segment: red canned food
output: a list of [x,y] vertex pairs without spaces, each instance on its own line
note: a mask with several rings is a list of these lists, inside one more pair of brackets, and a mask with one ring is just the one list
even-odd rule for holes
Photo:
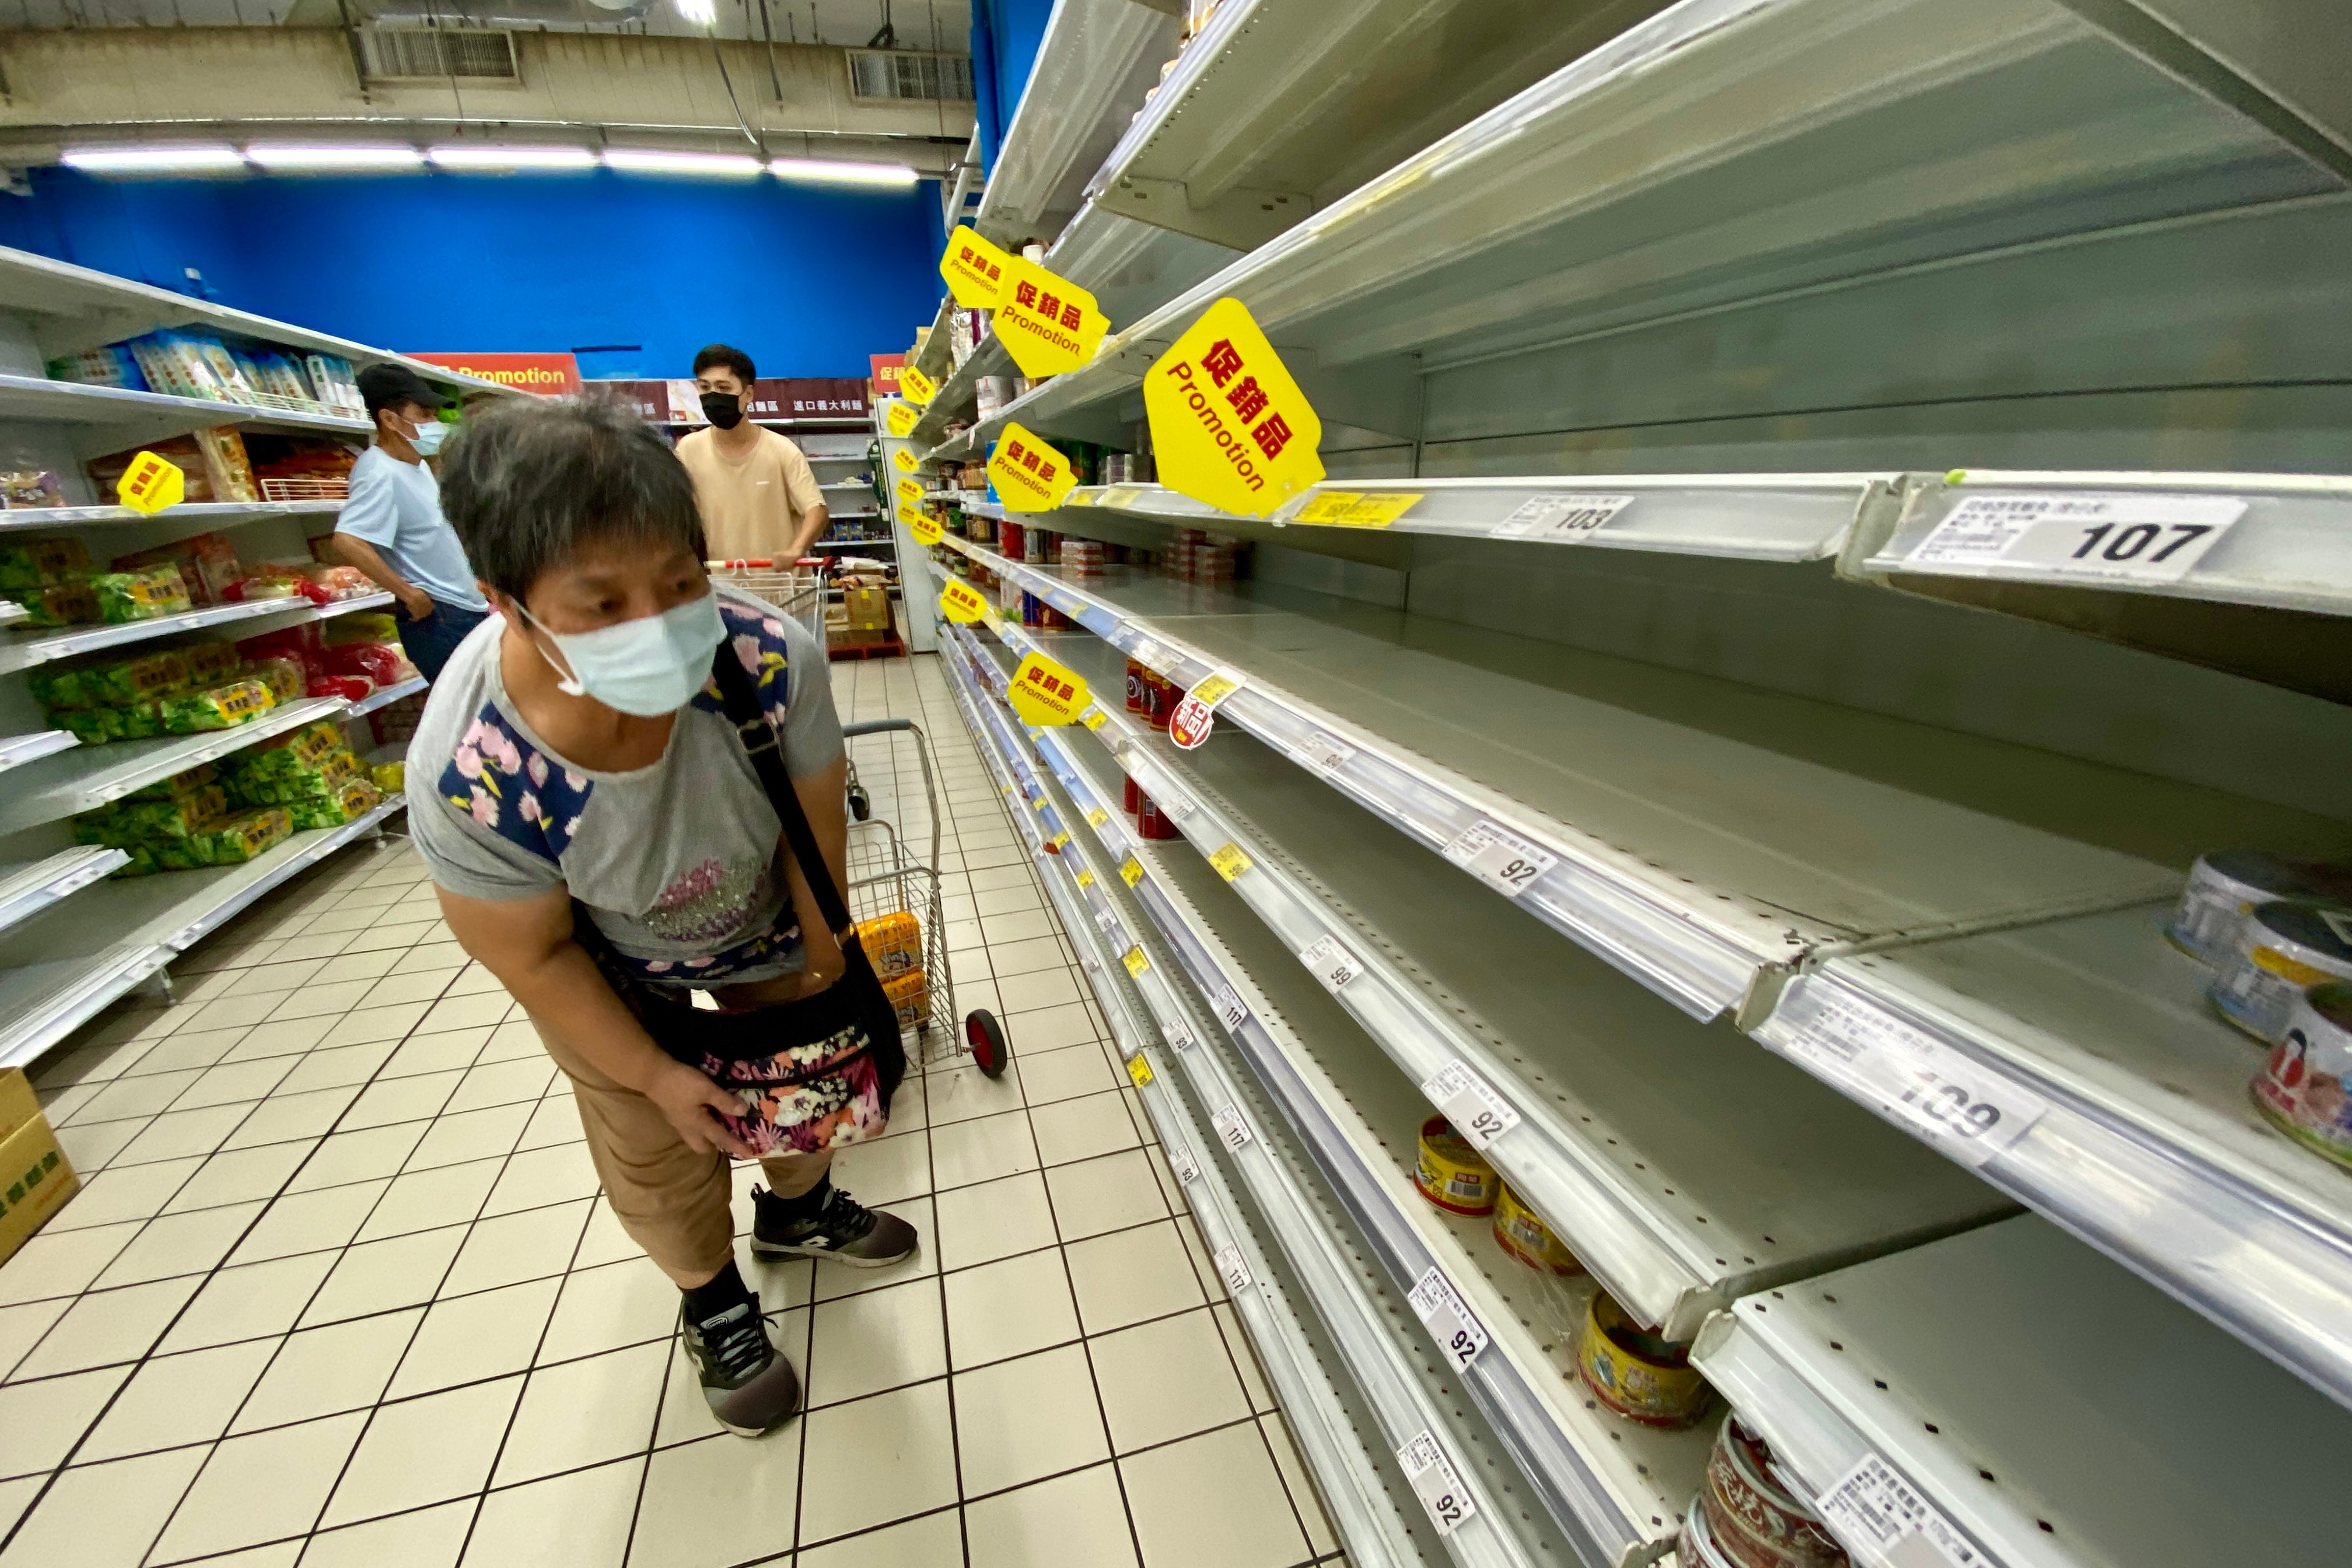
[[1131,776],[1124,776],[1123,781],[1123,809],[1131,817],[1139,810],[1142,795],[1139,787]]
[[1165,815],[1151,796],[1139,793],[1139,802],[1137,815],[1138,835],[1145,840],[1173,840],[1181,837],[1181,834],[1173,819]]
[[1143,713],[1147,705],[1145,690],[1146,673],[1139,662],[1130,658],[1126,660],[1126,705],[1128,712]]
[[1146,676],[1147,686],[1145,716],[1150,728],[1161,731],[1167,731],[1175,708],[1183,694],[1173,683],[1148,670]]

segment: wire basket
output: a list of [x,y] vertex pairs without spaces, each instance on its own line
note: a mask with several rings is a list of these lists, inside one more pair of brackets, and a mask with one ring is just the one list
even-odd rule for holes
[[902,1005],[902,1025],[913,1014],[917,1047],[909,1051],[910,1059],[929,1060],[953,1054],[958,1046],[949,961],[945,943],[940,890],[937,872],[908,856],[889,823],[875,820],[851,824],[848,843],[848,902],[852,919],[861,926],[898,913],[912,916],[919,929],[911,966],[887,944],[869,944],[869,955],[888,991],[908,984],[901,978],[910,967],[920,973],[921,997],[892,997]]
[[706,562],[712,581],[731,585],[767,603],[783,614],[800,621],[807,628],[819,649],[827,647],[824,624],[825,591],[820,573],[780,565],[767,559]]
[[304,478],[261,478],[258,481],[263,500],[269,501],[344,500],[349,497],[349,479]]

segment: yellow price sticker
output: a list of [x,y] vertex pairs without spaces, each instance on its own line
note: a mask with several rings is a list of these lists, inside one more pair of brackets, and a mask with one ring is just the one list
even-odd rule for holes
[[939,602],[941,614],[953,624],[968,625],[982,619],[989,614],[990,606],[986,598],[980,591],[960,579],[950,577],[943,584]]
[[1244,684],[1244,679],[1218,670],[1204,678],[1191,689],[1188,695],[1206,707],[1213,709]]
[[1087,811],[1086,819],[1092,827],[1100,828],[1109,821],[1109,815],[1105,808],[1096,807]]
[[1129,887],[1132,888],[1138,885],[1145,874],[1144,868],[1137,858],[1130,856],[1121,865],[1119,868],[1122,879]]
[[1210,862],[1223,879],[1230,882],[1253,867],[1253,863],[1244,852],[1234,843],[1228,842],[1209,857]]
[[1081,715],[1080,721],[1090,731],[1099,731],[1107,720],[1107,714],[1097,706],[1090,708]]
[[899,381],[901,394],[908,400],[919,405],[929,404],[937,394],[938,386],[929,377],[909,363],[901,368]]
[[1128,1073],[1133,1084],[1139,1089],[1154,1081],[1154,1075],[1145,1057],[1139,1052],[1126,1062]]
[[959,226],[950,233],[938,269],[958,305],[971,309],[992,309],[997,306],[1005,271],[1016,259],[968,226]]
[[152,451],[142,450],[135,455],[117,482],[117,494],[121,504],[139,512],[152,514],[180,503],[184,496],[184,474],[178,467]]
[[925,498],[925,488],[919,480],[912,478],[902,478],[894,482],[893,491],[898,500],[906,505],[919,505]]
[[893,466],[905,474],[914,474],[919,467],[919,460],[909,447],[899,447],[892,449],[891,459]]
[[1095,357],[1108,324],[1092,294],[1034,262],[1014,255],[1009,258],[995,306],[993,331],[1025,376],[1039,377],[1068,373],[1082,368]]
[[1092,886],[1096,880],[1090,869],[1081,868],[1076,874],[1075,880],[1076,885],[1082,889]]
[[1139,944],[1130,948],[1123,956],[1124,964],[1131,977],[1139,979],[1150,967],[1150,961]]
[[1423,493],[1366,493],[1345,491],[1321,491],[1310,499],[1290,521],[1300,525],[1377,529],[1390,526],[1425,497]]
[[1105,489],[1093,504],[1103,509],[1119,510],[1132,507],[1140,498],[1142,493],[1139,489],[1129,487]]
[[896,438],[904,438],[911,433],[919,417],[919,413],[914,405],[899,400],[894,400],[888,405],[885,415],[886,427],[889,435]]
[[1075,485],[1077,478],[1066,456],[1015,422],[1007,424],[988,463],[988,475],[1007,510],[1018,512],[1038,512],[1057,510]]
[[1057,852],[1071,842],[1070,835],[1066,831],[1056,833],[1048,842],[1048,847]]
[[1014,710],[1025,724],[1048,727],[1068,725],[1090,701],[1086,679],[1035,652],[1026,653],[1009,681],[1007,698]]
[[944,525],[941,521],[925,512],[919,511],[910,516],[907,515],[908,509],[900,508],[900,516],[918,545],[928,548],[938,543],[944,534]]
[[1169,488],[1225,511],[1264,518],[1326,478],[1318,453],[1322,428],[1318,416],[1241,301],[1227,297],[1215,301],[1153,364],[1144,379],[1145,405],[1161,482]]

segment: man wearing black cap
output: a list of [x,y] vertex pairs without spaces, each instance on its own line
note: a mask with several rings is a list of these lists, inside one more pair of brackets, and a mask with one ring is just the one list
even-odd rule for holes
[[428,681],[435,679],[457,646],[489,613],[461,544],[441,510],[436,478],[423,460],[437,450],[446,427],[437,417],[441,397],[416,373],[399,363],[379,363],[359,371],[356,381],[375,427],[374,443],[353,463],[348,498],[336,523],[333,547],[339,557],[397,597],[395,619],[404,650]]

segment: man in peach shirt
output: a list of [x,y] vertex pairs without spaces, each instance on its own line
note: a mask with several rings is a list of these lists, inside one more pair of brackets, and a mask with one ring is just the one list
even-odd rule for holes
[[747,416],[757,374],[751,358],[740,350],[715,342],[698,353],[692,367],[709,427],[689,433],[677,443],[677,455],[691,475],[711,559],[768,559],[783,564],[804,556],[829,524],[829,512],[811,467],[797,446],[780,433],[759,426]]

